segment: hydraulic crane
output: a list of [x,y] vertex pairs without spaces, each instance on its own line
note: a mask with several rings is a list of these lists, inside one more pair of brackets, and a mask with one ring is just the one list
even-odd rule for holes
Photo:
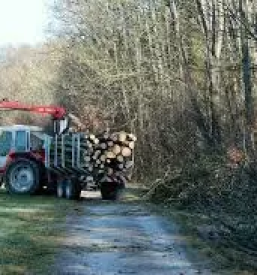
[[11,111],[17,110],[18,111],[22,111],[34,113],[43,115],[44,116],[49,115],[53,118],[54,126],[54,133],[57,134],[61,134],[65,132],[68,128],[69,127],[69,123],[68,118],[69,116],[64,108],[62,107],[50,105],[32,105],[21,103],[17,101],[10,101],[7,99],[3,99],[0,103],[0,110]]

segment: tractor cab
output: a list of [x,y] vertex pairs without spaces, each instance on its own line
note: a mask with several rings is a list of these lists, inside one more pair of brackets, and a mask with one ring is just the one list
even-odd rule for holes
[[10,153],[27,153],[35,151],[39,152],[44,149],[44,143],[46,139],[46,135],[41,128],[36,126],[18,125],[12,126],[6,126],[0,127],[0,169],[6,166],[7,159]]

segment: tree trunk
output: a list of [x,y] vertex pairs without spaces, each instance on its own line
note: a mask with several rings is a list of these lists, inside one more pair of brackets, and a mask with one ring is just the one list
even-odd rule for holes
[[248,20],[248,14],[247,10],[248,0],[240,0],[239,5],[240,19],[241,27],[240,31],[242,58],[242,75],[243,85],[245,104],[245,148],[250,155],[253,150],[252,132],[253,120],[254,116],[252,88],[251,79],[251,61],[249,45],[247,28]]

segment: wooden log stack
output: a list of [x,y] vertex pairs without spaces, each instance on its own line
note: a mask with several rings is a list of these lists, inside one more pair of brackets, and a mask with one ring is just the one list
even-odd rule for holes
[[[96,180],[106,175],[110,176],[114,173],[118,171],[125,173],[133,164],[132,157],[135,146],[136,138],[133,134],[129,134],[125,132],[111,133],[106,133],[99,135],[80,133],[80,157],[79,155],[80,162],[80,166],[83,170],[88,171],[90,175],[90,179],[94,178]],[[64,164],[66,169],[74,168],[74,161],[72,164],[72,151],[73,153],[73,159],[77,157],[72,149],[75,145],[73,134],[67,134],[64,138],[58,137],[54,142],[50,154],[52,161],[57,154],[58,163]],[[77,155],[77,150],[75,150],[75,151]]]

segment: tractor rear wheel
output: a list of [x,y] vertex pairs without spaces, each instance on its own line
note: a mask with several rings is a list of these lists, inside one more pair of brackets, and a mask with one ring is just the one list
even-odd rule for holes
[[28,159],[17,159],[11,163],[7,169],[5,177],[5,183],[7,191],[12,194],[34,194],[39,190],[40,186],[40,174],[39,167],[36,162],[32,161]]

